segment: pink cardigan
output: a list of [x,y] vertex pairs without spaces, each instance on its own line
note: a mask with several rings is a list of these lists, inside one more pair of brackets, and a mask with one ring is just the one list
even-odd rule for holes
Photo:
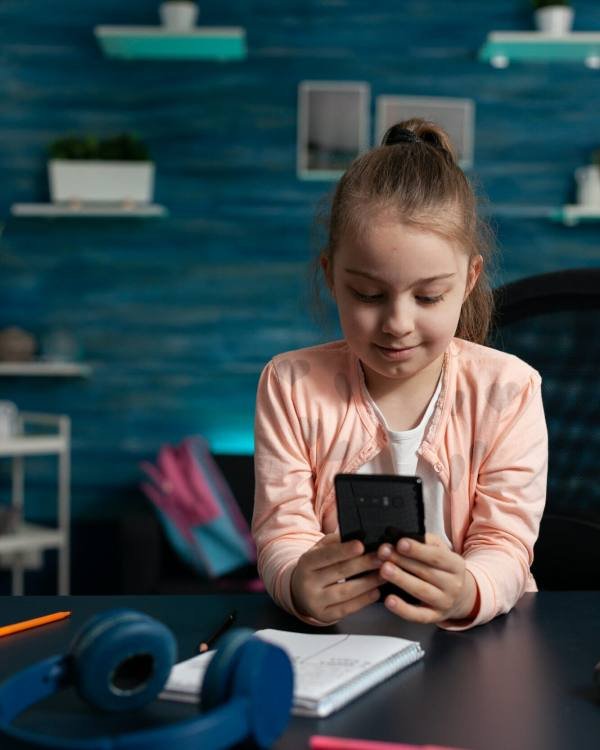
[[[445,622],[442,627],[455,630],[480,624],[510,610],[524,592],[537,590],[529,568],[545,502],[547,466],[547,434],[540,389],[540,374],[515,356],[454,338],[446,351],[440,398],[418,452],[439,475],[450,511],[450,537],[454,550],[462,555],[479,588],[480,608],[475,618],[468,623]],[[297,560],[325,534],[338,529],[334,487],[335,473],[351,473],[380,452],[389,438],[368,402],[360,363],[344,341],[284,353],[274,358],[264,369],[258,386],[255,426],[255,457],[256,489],[252,531],[258,549],[258,569],[268,591],[278,605],[299,617],[291,599],[290,578]]]

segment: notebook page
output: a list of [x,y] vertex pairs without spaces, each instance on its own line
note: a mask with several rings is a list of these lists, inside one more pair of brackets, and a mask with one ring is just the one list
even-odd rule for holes
[[216,652],[213,650],[190,658],[174,665],[160,695],[167,692],[171,692],[189,695],[191,700],[197,700],[205,673],[212,658]]
[[327,695],[378,665],[387,661],[393,656],[413,647],[415,642],[396,637],[340,634],[336,635],[320,634],[314,635],[267,629],[258,631],[256,635],[283,648],[289,655],[293,665],[295,682],[294,691],[295,704],[310,703],[317,703]]
[[[396,637],[336,634],[308,634],[268,629],[255,632],[258,637],[282,647],[290,657],[294,672],[294,701],[293,714],[301,716],[326,716],[423,656],[419,643]],[[198,703],[201,686],[206,670],[215,652],[210,651],[175,664],[159,698],[194,703]]]

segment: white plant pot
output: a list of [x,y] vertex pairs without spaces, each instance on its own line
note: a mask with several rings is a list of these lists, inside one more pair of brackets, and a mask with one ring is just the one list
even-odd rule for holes
[[51,201],[59,203],[68,202],[135,203],[152,203],[154,183],[154,162],[144,162],[79,160],[69,160],[53,159],[48,162],[49,183]]
[[189,0],[176,0],[178,1],[164,2],[159,6],[159,15],[163,26],[173,31],[187,31],[193,28],[198,20],[199,9],[196,3]]
[[600,207],[600,168],[595,165],[582,166],[575,170],[575,177],[577,185],[577,201],[580,205]]
[[572,7],[560,5],[548,6],[536,9],[534,13],[535,25],[538,31],[553,35],[559,35],[569,33],[573,25],[574,11]]

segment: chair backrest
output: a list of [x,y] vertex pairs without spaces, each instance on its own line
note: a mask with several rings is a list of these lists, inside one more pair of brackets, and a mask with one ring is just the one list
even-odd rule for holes
[[538,275],[507,284],[495,290],[496,320],[489,345],[516,355],[537,369],[542,376],[542,392],[549,435],[549,467],[547,503],[535,555],[533,571],[541,588],[600,588],[600,387],[600,268],[570,270]]

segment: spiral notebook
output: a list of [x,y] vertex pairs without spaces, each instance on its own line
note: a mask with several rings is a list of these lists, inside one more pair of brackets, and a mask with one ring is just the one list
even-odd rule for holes
[[[294,673],[294,693],[293,714],[299,716],[325,717],[347,704],[365,692],[423,657],[424,652],[418,642],[395,637],[385,636],[334,634],[308,634],[270,629],[258,630],[255,635],[284,649],[292,661]],[[159,698],[197,703],[204,673],[214,653],[210,651],[175,664]]]

